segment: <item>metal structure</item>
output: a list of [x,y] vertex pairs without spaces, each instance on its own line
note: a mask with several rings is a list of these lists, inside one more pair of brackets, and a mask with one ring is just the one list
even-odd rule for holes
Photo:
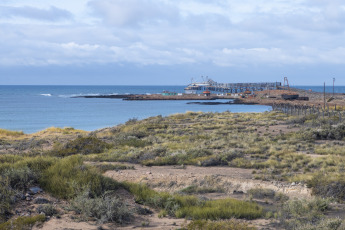
[[274,82],[252,83],[218,83],[207,77],[206,76],[206,81],[203,77],[204,82],[195,82],[188,85],[185,89],[185,93],[188,94],[195,94],[199,91],[204,91],[206,90],[214,92],[227,93],[242,93],[246,91],[254,91],[273,90],[277,89],[281,86],[281,82]]
[[287,77],[284,77],[284,88],[288,88],[286,89],[290,90],[288,79]]

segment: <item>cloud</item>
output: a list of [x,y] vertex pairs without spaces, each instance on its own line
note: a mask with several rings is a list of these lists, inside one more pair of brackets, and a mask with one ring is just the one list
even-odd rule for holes
[[14,6],[0,6],[0,17],[3,18],[14,18],[16,17],[32,19],[38,20],[51,21],[68,20],[72,18],[72,14],[69,11],[57,8],[53,6],[52,6],[48,9],[42,9],[36,8],[29,6],[22,6],[18,7]]
[[[0,7],[1,17],[22,17],[48,21],[39,25],[30,21],[17,25],[15,21],[1,24],[0,37],[0,65],[85,65],[94,63],[109,64],[116,63],[121,64],[128,63],[140,66],[159,65],[171,66],[184,64],[189,65],[200,65],[240,67],[248,67],[261,65],[274,66],[292,65],[345,64],[343,39],[344,41],[345,6],[341,1],[335,0],[330,3],[323,0],[297,0],[293,3],[287,0],[272,1],[256,0],[243,0],[239,1],[221,0],[214,1],[198,0],[185,1],[179,0],[91,0],[84,6],[91,11],[79,12],[79,16],[65,23],[53,23],[57,20],[70,19],[75,12],[53,7],[45,9],[22,6],[12,6]],[[66,9],[73,9],[77,7],[66,7]]]
[[162,1],[156,0],[155,1],[151,0],[94,0],[89,2],[89,5],[97,16],[101,17],[108,25],[117,26],[135,26],[144,24],[148,23],[171,22],[178,19],[178,11],[176,7],[172,4],[166,3]]

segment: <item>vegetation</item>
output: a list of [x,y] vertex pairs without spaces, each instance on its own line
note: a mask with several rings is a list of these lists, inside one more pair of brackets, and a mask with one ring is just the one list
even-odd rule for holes
[[109,192],[104,193],[101,197],[92,197],[89,190],[85,190],[85,191],[73,199],[70,206],[70,210],[74,210],[77,214],[81,214],[82,220],[88,220],[93,217],[100,223],[111,222],[123,223],[130,220],[132,213],[128,209],[124,203],[118,199],[112,194]]
[[247,223],[243,223],[238,221],[234,219],[229,219],[231,220],[223,221],[216,221],[200,220],[196,220],[192,221],[181,229],[190,230],[239,230],[254,230],[257,228],[249,226]]
[[70,141],[65,144],[61,146],[60,144],[55,145],[53,150],[51,152],[52,155],[64,157],[64,156],[68,156],[72,155],[79,154],[85,155],[93,153],[100,153],[104,151],[106,149],[111,147],[112,146],[94,137],[79,137],[74,140]]
[[32,229],[32,228],[35,224],[44,222],[46,217],[44,216],[46,215],[36,215],[38,216],[24,217],[18,217],[18,218],[14,220],[10,220],[4,223],[0,224],[0,230],[5,230],[9,229],[14,230],[27,230]]
[[[110,222],[127,223],[136,210],[127,207],[125,202],[116,194],[119,188],[125,189],[134,196],[136,202],[160,211],[160,216],[168,216],[192,219],[191,223],[185,226],[186,229],[218,229],[235,226],[239,229],[253,229],[246,224],[228,219],[232,218],[255,219],[263,216],[278,217],[284,228],[295,229],[339,229],[342,225],[340,219],[327,219],[326,210],[331,207],[328,199],[304,200],[289,200],[285,195],[266,188],[255,188],[248,191],[249,196],[256,199],[268,199],[282,206],[281,210],[270,211],[270,216],[254,201],[242,201],[231,199],[209,200],[200,198],[194,195],[216,192],[225,192],[225,189],[217,184],[193,184],[182,189],[176,194],[154,191],[146,184],[120,183],[101,175],[108,170],[130,170],[135,168],[124,162],[141,164],[146,166],[177,165],[182,168],[191,165],[202,167],[225,166],[252,169],[252,178],[267,181],[280,181],[308,186],[316,196],[333,199],[339,202],[345,202],[345,127],[345,123],[328,119],[320,119],[315,116],[293,117],[274,112],[257,114],[207,113],[188,112],[167,117],[158,116],[139,121],[134,118],[122,125],[89,133],[79,131],[71,128],[47,130],[36,135],[28,135],[18,132],[0,130],[0,225],[7,226],[9,220],[30,226],[36,218],[11,220],[14,204],[19,200],[18,195],[25,193],[30,186],[39,186],[52,196],[67,200],[70,204],[69,209],[76,213],[84,220],[95,220],[100,223]],[[41,205],[39,210],[48,214],[55,214],[52,205]]]
[[169,215],[178,217],[179,218],[204,219],[209,219],[213,220],[222,219],[228,219],[232,217],[240,218],[253,219],[259,218],[263,215],[263,211],[261,207],[254,203],[232,199],[223,199],[211,201],[203,201],[194,196],[171,195],[167,193],[160,193],[150,189],[146,185],[128,184],[130,190],[135,196],[137,202],[157,208],[164,209]]
[[282,208],[280,212],[280,219],[283,226],[287,229],[333,229],[335,230],[340,228],[342,224],[342,220],[338,218],[331,218],[327,219],[324,214],[329,208],[329,200],[317,198],[312,200],[306,200],[302,199],[298,200],[292,200],[285,203]]
[[188,205],[176,211],[176,217],[180,218],[203,219],[209,220],[228,219],[234,217],[234,218],[255,219],[260,217],[264,214],[262,208],[255,203],[245,201],[241,201],[233,199],[222,199],[218,200],[215,200],[203,202],[202,204],[196,205]]
[[106,173],[104,172],[111,170],[115,171],[122,170],[134,170],[135,168],[134,166],[130,166],[123,164],[112,164],[100,163],[102,164],[97,164],[93,166],[102,173]]
[[18,137],[24,135],[23,131],[13,131],[2,129],[0,129],[0,138],[1,136],[12,137]]
[[220,193],[224,192],[224,188],[219,187],[207,186],[201,186],[201,187],[196,185],[192,185],[180,190],[180,193],[185,194],[196,194],[213,193],[220,192]]

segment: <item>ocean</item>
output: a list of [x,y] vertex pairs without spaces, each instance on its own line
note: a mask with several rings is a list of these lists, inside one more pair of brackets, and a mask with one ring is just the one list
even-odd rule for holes
[[[240,105],[236,104],[208,105],[186,104],[191,101],[125,101],[121,99],[75,98],[72,96],[110,94],[133,94],[160,93],[164,90],[183,93],[185,86],[0,86],[0,128],[19,131],[23,131],[26,133],[33,133],[51,127],[71,127],[84,130],[91,131],[102,128],[114,126],[125,122],[132,118],[141,119],[159,115],[166,116],[177,113],[184,113],[188,111],[217,112],[229,111],[238,113],[245,112],[259,112],[270,111],[272,107],[259,105]],[[225,102],[229,100],[217,100]]]

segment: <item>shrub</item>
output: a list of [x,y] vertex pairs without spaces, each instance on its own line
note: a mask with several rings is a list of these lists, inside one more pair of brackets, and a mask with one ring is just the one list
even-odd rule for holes
[[230,219],[230,220],[223,221],[219,221],[199,220],[194,220],[187,224],[188,225],[183,226],[183,229],[190,230],[254,230],[257,228],[249,226],[247,223],[239,222],[240,221],[234,219]]
[[0,224],[0,230],[5,230],[9,229],[14,230],[27,230],[32,229],[32,228],[35,224],[40,222],[44,222],[46,218],[45,215],[36,215],[38,216],[26,217],[18,217],[18,218],[14,220],[10,220],[4,223]]
[[40,179],[40,183],[43,188],[54,195],[60,198],[66,198],[64,199],[72,198],[82,191],[87,187],[90,187],[90,192],[93,196],[97,196],[101,195],[104,191],[109,190],[113,190],[119,188],[120,184],[109,178],[105,177],[101,175],[96,171],[84,165],[81,156],[71,156],[66,158],[59,160],[53,165],[43,172],[42,178]]
[[35,182],[37,181],[37,175],[31,170],[27,167],[22,167],[24,168],[11,168],[6,170],[2,173],[1,177],[5,178],[9,182],[9,186],[14,189],[17,190],[23,190],[27,189],[27,187],[31,185]]
[[164,192],[157,192],[147,187],[147,185],[135,184],[131,183],[127,183],[126,186],[135,197],[136,202],[140,204],[144,204],[152,207],[165,210],[170,216],[175,216],[176,211],[182,207],[193,206],[200,204],[200,202],[198,198],[194,196],[183,196],[177,195],[173,196],[168,193]]
[[180,190],[179,192],[181,193],[190,194],[196,193],[198,194],[209,193],[224,192],[224,190],[220,188],[216,187],[206,187],[204,186],[200,187],[196,185],[192,185]]
[[42,213],[46,216],[54,216],[52,215],[57,214],[57,211],[52,204],[42,204],[37,207],[36,211],[41,214]]
[[124,145],[129,146],[139,148],[147,146],[153,144],[149,142],[144,140],[139,139],[135,137],[131,137],[131,138],[120,140],[115,143],[120,146],[126,146]]
[[248,190],[248,194],[250,194],[253,198],[260,199],[268,198],[273,199],[275,196],[275,191],[271,189],[255,188]]
[[65,145],[61,146],[58,145],[54,147],[54,148],[51,152],[52,155],[64,157],[64,156],[68,156],[76,154],[82,154],[84,155],[96,153],[101,153],[106,149],[111,147],[111,145],[106,143],[107,142],[102,141],[95,137],[80,137],[68,142]]
[[341,175],[326,175],[322,173],[316,173],[312,178],[312,179],[307,182],[308,187],[311,187],[312,189],[313,194],[325,197],[335,198],[340,200],[343,201],[345,200],[345,178]]
[[344,123],[334,126],[328,125],[314,131],[313,130],[313,135],[316,139],[323,140],[342,140],[345,136],[345,125]]
[[130,166],[122,164],[100,164],[93,166],[98,169],[101,173],[105,173],[106,171],[113,170],[120,170],[135,169],[134,166]]
[[12,188],[11,188],[7,179],[1,178],[0,179],[0,223],[3,219],[4,221],[10,213],[11,210],[12,198],[14,194],[14,192]]
[[22,136],[24,135],[23,131],[13,131],[2,129],[0,129],[0,136],[4,136],[17,137]]
[[86,190],[73,199],[70,206],[70,209],[81,215],[83,220],[87,220],[91,217],[96,218],[98,222],[102,223],[109,222],[113,222],[122,223],[129,220],[132,215],[124,203],[115,197],[110,192],[106,192],[101,195],[103,196],[96,197],[92,197],[89,191]]
[[321,221],[323,217],[324,212],[329,208],[329,200],[320,198],[316,198],[313,200],[298,199],[288,201],[283,204],[280,214],[280,218],[281,222],[285,228],[292,229],[297,229],[297,227],[307,224],[317,225]]
[[263,214],[262,208],[255,203],[243,201],[232,199],[223,199],[221,200],[206,201],[203,205],[196,205],[184,206],[176,212],[176,217],[181,218],[204,219],[218,220],[219,219],[228,219],[233,217],[238,218],[253,219],[261,217]]
[[329,219],[325,218],[313,224],[312,223],[308,223],[300,226],[298,226],[294,229],[301,230],[317,230],[321,229],[330,230],[343,230],[344,228],[344,226],[340,226],[345,223],[339,218],[331,218]]

